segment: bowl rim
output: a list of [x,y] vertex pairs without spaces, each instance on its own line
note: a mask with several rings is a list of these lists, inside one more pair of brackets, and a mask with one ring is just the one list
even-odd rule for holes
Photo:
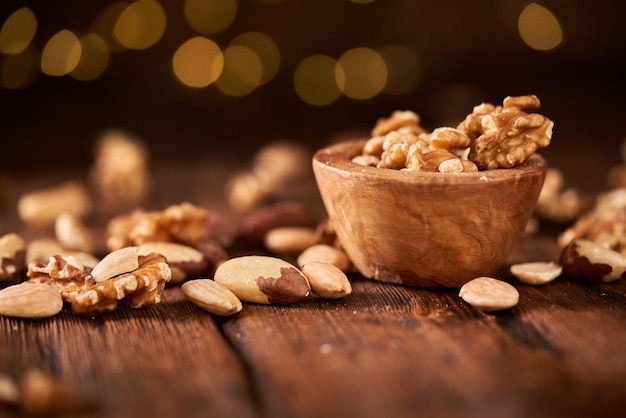
[[474,172],[446,173],[423,171],[413,171],[365,166],[352,162],[352,158],[359,155],[367,139],[355,139],[338,142],[319,149],[313,156],[313,165],[320,165],[339,172],[354,174],[401,182],[413,183],[421,181],[447,183],[460,183],[467,184],[497,181],[505,182],[523,177],[531,177],[543,175],[547,167],[546,160],[540,155],[535,153],[522,163],[510,168],[502,168],[486,170],[481,170]]

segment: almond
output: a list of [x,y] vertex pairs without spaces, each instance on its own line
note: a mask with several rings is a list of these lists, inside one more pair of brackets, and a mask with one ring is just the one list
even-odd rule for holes
[[326,299],[335,299],[347,296],[352,292],[351,285],[345,273],[335,265],[319,261],[310,261],[301,268],[302,273],[306,276],[314,293],[319,296]]
[[114,251],[105,256],[93,269],[91,273],[93,278],[97,282],[101,282],[121,274],[132,272],[139,267],[138,254],[138,247],[124,247],[124,248]]
[[20,284],[10,286],[0,290],[0,315],[23,318],[44,318],[53,316],[57,314],[62,310],[63,302],[61,295],[56,289],[49,285],[24,282]]
[[242,311],[242,304],[240,300],[234,293],[224,286],[210,279],[197,279],[185,282],[181,287],[184,295],[193,303],[197,306],[211,313],[222,316],[229,316]]
[[469,281],[460,288],[459,296],[471,305],[483,311],[488,312],[502,310],[511,308],[518,304],[519,294],[516,288],[506,282],[490,277],[479,277]]
[[553,262],[529,262],[527,263],[523,263],[511,265],[510,270],[513,275],[523,283],[534,285],[542,285],[553,281],[560,275],[563,269],[561,266]]

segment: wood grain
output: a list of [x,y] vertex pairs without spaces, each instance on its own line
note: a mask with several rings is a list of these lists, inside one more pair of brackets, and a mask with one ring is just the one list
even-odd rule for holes
[[[505,266],[497,276],[513,282],[520,291],[520,304],[509,311],[485,315],[463,302],[454,289],[444,290],[405,287],[368,280],[357,274],[350,275],[354,293],[342,300],[325,300],[312,297],[298,304],[283,306],[245,304],[240,314],[227,318],[214,317],[185,300],[179,287],[166,286],[162,304],[136,311],[125,306],[113,313],[94,318],[77,316],[65,311],[50,320],[25,320],[0,317],[0,372],[18,379],[30,368],[40,369],[74,389],[82,409],[66,417],[114,418],[225,417],[301,418],[316,417],[450,417],[577,418],[618,416],[626,407],[626,281],[590,287],[561,277],[556,282],[536,288],[513,281]],[[525,238],[508,258],[507,263],[558,259],[555,239],[558,229],[542,228],[543,234]],[[0,227],[9,232],[17,224],[9,204],[14,201],[11,194],[0,208]],[[182,184],[188,174],[178,172],[168,183],[182,199],[186,193],[173,185]],[[0,404],[0,417],[21,417],[20,410]],[[199,194],[206,186],[197,184],[191,193]],[[163,202],[176,200],[164,193],[160,197]],[[202,202],[211,202],[212,194],[204,196]]]
[[222,337],[213,318],[183,299],[179,287],[167,291],[161,305],[138,310],[126,307],[111,314],[92,318],[76,316],[67,312],[49,320],[30,321],[1,318],[0,370],[18,378],[29,368],[41,369],[77,390],[80,402],[89,416],[116,417],[130,417],[145,416],[156,417],[255,416],[245,371],[235,354]]

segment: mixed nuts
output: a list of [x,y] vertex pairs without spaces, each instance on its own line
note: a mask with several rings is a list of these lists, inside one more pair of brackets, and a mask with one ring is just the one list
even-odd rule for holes
[[[180,283],[183,295],[205,311],[222,316],[234,315],[243,308],[242,302],[266,304],[294,303],[314,295],[321,298],[342,298],[353,292],[347,275],[353,267],[327,220],[299,201],[280,198],[284,190],[306,178],[310,157],[302,147],[284,141],[268,145],[257,154],[249,170],[235,174],[225,188],[227,202],[241,220],[235,233],[228,239],[213,236],[211,227],[216,215],[208,209],[185,201],[155,212],[137,209],[111,216],[104,235],[105,256],[96,256],[97,243],[85,220],[94,207],[92,199],[108,199],[109,206],[136,207],[148,196],[151,184],[147,169],[149,161],[145,144],[120,132],[108,132],[100,143],[90,179],[98,194],[90,197],[88,188],[77,182],[67,182],[55,187],[23,194],[18,203],[18,214],[25,224],[52,226],[55,237],[27,241],[13,232],[0,237],[0,280],[9,285],[0,291],[0,315],[36,318],[54,316],[67,304],[73,313],[94,315],[115,310],[123,299],[136,308],[160,302],[163,287]],[[378,121],[362,153],[353,162],[385,168],[438,171],[445,173],[511,167],[550,143],[553,122],[536,112],[540,101],[534,96],[507,97],[500,106],[481,104],[455,128],[438,128],[429,133],[421,126],[419,116],[409,111],[399,111]],[[625,238],[609,234],[611,222],[622,222],[621,210],[626,201],[619,190],[601,197],[592,211],[585,213],[589,200],[574,189],[564,190],[561,172],[550,169],[535,213],[543,221],[574,222],[559,238],[560,262],[536,262],[512,265],[509,272],[523,284],[544,285],[564,274],[591,282],[607,282],[620,279],[626,274]],[[512,308],[520,296],[512,285],[493,278],[480,277],[460,288],[459,296],[482,311]],[[229,245],[262,248],[267,255],[230,256],[226,249]],[[130,186],[124,182],[128,174],[125,167],[111,163],[121,151],[129,156],[126,161],[138,180]],[[504,143],[499,149],[489,145],[493,139]]]

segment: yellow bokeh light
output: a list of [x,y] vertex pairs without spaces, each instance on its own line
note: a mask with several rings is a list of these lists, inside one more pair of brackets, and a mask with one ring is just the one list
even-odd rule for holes
[[236,0],[186,0],[184,6],[184,11],[185,19],[192,28],[198,32],[207,34],[220,32],[226,28],[234,21],[238,8]]
[[6,20],[0,30],[0,52],[7,54],[19,54],[25,50],[30,44],[37,30],[37,21],[35,16],[31,10],[26,7],[22,7],[10,15]]
[[114,33],[115,27],[119,17],[128,5],[126,2],[118,1],[107,5],[97,14],[91,27],[91,32],[100,36],[105,41],[110,52],[116,52],[125,49],[117,40]]
[[563,34],[561,26],[558,20],[554,14],[546,8],[535,3],[531,3],[522,11],[518,19],[518,26],[519,34],[523,41],[531,48],[536,50],[547,51],[551,50],[559,46],[563,41]]
[[80,61],[82,50],[80,42],[76,35],[72,32],[68,30],[62,30],[52,36],[46,44],[43,50],[41,60],[41,69],[43,73],[53,76],[63,76],[74,70]]
[[18,89],[26,87],[32,83],[38,72],[38,52],[32,45],[18,54],[7,55],[1,62],[0,83],[0,87],[8,89]]
[[180,46],[175,53],[172,60],[173,70],[177,78],[185,85],[191,87],[200,88],[205,87],[215,82],[221,74],[224,66],[224,56],[219,46],[209,39],[202,37],[195,37],[190,39]]
[[343,93],[347,96],[354,99],[365,100],[371,98],[380,93],[386,84],[387,76],[387,68],[383,59],[379,54],[372,50],[367,48],[355,48],[345,52],[339,59],[336,66],[335,75],[337,84]]
[[246,32],[233,39],[230,44],[232,46],[242,46],[247,47],[255,51],[261,59],[263,64],[264,69],[262,75],[261,84],[264,84],[268,82],[275,76],[279,69],[281,57],[279,48],[271,37],[259,32]]
[[82,37],[80,40],[82,51],[81,58],[77,66],[70,72],[70,76],[75,79],[85,81],[93,80],[102,75],[108,66],[109,58],[109,51],[106,42],[98,35],[91,33]]
[[217,88],[225,94],[232,96],[243,96],[248,94],[261,85],[263,73],[263,64],[261,59],[255,51],[247,47],[241,46],[230,46],[224,50],[224,69],[221,75],[215,84]]
[[324,55],[314,55],[308,57],[301,61],[296,69],[294,76],[294,86],[297,93],[302,100],[310,105],[322,106],[330,104],[340,98],[341,92],[335,81],[335,69],[338,62],[331,57]]
[[419,80],[421,68],[418,57],[414,51],[405,46],[399,45],[387,45],[376,50],[384,60],[387,68],[388,74],[386,83],[383,90],[384,93],[392,95],[402,95],[411,92],[416,86]]
[[164,10],[158,2],[153,0],[138,0],[128,5],[120,14],[115,24],[114,31],[114,35],[118,42],[126,48],[139,50],[149,48],[158,42],[162,37],[164,33],[166,25],[166,16]]

